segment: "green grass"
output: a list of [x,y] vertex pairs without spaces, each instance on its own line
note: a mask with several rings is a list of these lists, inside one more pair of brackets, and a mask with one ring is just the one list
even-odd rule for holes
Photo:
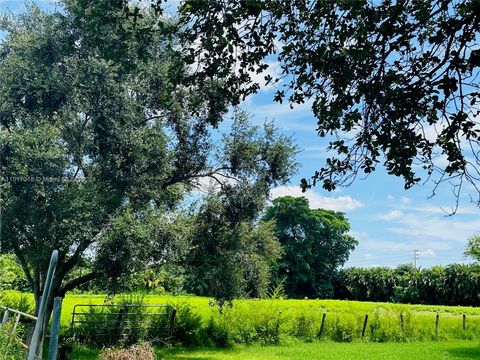
[[[371,302],[346,301],[338,300],[303,300],[288,299],[284,300],[236,300],[235,303],[238,308],[269,308],[273,305],[278,312],[289,313],[302,310],[313,313],[320,313],[327,312],[339,314],[372,313],[379,309],[399,313],[404,312],[408,312],[416,316],[426,316],[430,318],[437,313],[443,318],[452,319],[452,318],[459,319],[463,313],[475,320],[480,320],[480,307],[449,306],[433,305],[417,305]],[[144,299],[146,303],[152,304],[179,303],[188,303],[204,316],[208,316],[211,311],[209,303],[212,299],[204,297],[190,296],[152,295],[146,295]],[[105,295],[91,294],[68,294],[63,302],[62,311],[62,323],[66,324],[70,323],[72,310],[76,304],[102,304],[105,299]],[[8,297],[16,296],[16,292],[10,291]]]
[[[164,304],[169,303],[181,309],[187,304],[202,320],[192,328],[188,329],[187,345],[212,346],[230,346],[236,344],[256,345],[283,344],[293,339],[305,341],[328,340],[348,342],[361,340],[371,342],[404,342],[440,340],[472,340],[480,338],[480,308],[475,307],[416,305],[330,300],[235,300],[233,308],[225,308],[221,315],[215,307],[209,306],[210,298],[190,296],[146,295],[143,300],[149,304]],[[76,304],[102,304],[105,299],[105,295],[71,294],[64,299],[62,313],[62,331],[66,336],[69,332],[72,310]],[[178,310],[177,315],[177,323],[189,323],[188,313]],[[364,338],[361,336],[365,314],[369,316]],[[320,337],[322,314],[326,314],[326,325]],[[467,319],[467,328],[463,331],[462,316],[465,312]],[[435,331],[435,315],[439,315],[439,331]],[[403,332],[400,324],[400,314],[404,319]],[[184,341],[187,337],[183,337],[176,342]],[[7,297],[14,297],[15,293],[10,293]]]
[[[199,314],[206,324],[212,316],[217,318],[222,326],[239,326],[239,333],[244,329],[250,329],[261,323],[265,318],[280,319],[280,333],[306,340],[311,340],[317,337],[323,312],[327,314],[324,337],[337,341],[347,341],[360,338],[364,318],[367,313],[369,318],[365,339],[379,342],[408,340],[415,341],[469,339],[477,339],[480,335],[480,308],[471,307],[416,305],[330,300],[236,300],[234,308],[227,310],[220,320],[216,309],[209,306],[209,298],[190,296],[157,296],[149,295],[145,297],[145,303],[154,304],[170,303],[174,305],[181,304],[188,304]],[[63,324],[68,326],[73,308],[77,304],[94,304],[103,303],[104,295],[68,295],[64,301],[62,315]],[[467,331],[462,331],[462,313],[467,314]],[[402,333],[399,320],[401,313],[405,317],[404,333]],[[435,315],[440,315],[439,330],[435,332]],[[244,335],[236,333],[233,337]]]
[[[158,359],[171,360],[201,360],[205,359],[214,360],[285,360],[289,359],[330,360],[424,360],[453,360],[480,359],[480,343],[475,341],[449,341],[447,342],[423,342],[401,343],[353,343],[345,344],[326,342],[302,343],[294,343],[287,346],[260,346],[238,347],[231,349],[197,349],[175,348],[157,351]],[[98,352],[79,348],[74,354],[73,359],[97,359]]]
[[[472,319],[480,320],[480,307],[449,306],[433,305],[417,305],[371,302],[346,301],[338,300],[298,300],[294,299],[280,300],[253,300],[236,300],[235,303],[237,307],[245,309],[250,308],[272,308],[272,303],[276,310],[283,313],[292,313],[300,310],[312,313],[320,313],[327,312],[339,314],[373,313],[378,309],[400,313],[404,313],[408,312],[416,316],[433,318],[438,313],[442,318],[453,319],[460,319],[462,313],[472,316]],[[212,310],[208,303],[213,299],[204,297],[190,296],[150,295],[145,295],[145,302],[149,304],[182,303],[188,303],[204,316],[208,316]],[[102,304],[105,299],[105,295],[82,294],[80,295],[67,295],[63,303],[62,319],[65,324],[69,323],[73,307],[78,304]]]

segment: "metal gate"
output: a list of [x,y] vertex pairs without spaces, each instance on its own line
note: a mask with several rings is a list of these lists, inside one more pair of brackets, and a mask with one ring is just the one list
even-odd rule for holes
[[168,342],[172,336],[175,323],[176,309],[170,305],[166,304],[155,305],[111,304],[78,304],[73,308],[71,323],[71,334],[79,343],[88,343],[102,345],[113,345],[121,342],[128,343],[134,343],[142,339],[147,339],[153,342]]

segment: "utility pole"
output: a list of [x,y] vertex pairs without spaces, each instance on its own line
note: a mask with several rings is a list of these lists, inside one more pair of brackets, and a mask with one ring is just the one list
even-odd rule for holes
[[418,249],[414,249],[413,252],[413,257],[414,267],[416,271],[417,269],[417,261],[419,258],[419,251]]

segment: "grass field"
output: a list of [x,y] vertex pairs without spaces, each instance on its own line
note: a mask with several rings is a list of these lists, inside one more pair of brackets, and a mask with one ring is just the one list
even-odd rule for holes
[[[290,359],[295,360],[300,359],[321,360],[380,360],[455,360],[480,359],[480,343],[476,341],[449,341],[447,342],[380,343],[354,343],[344,344],[327,342],[307,343],[296,343],[283,346],[250,346],[224,350],[175,348],[157,351],[158,359],[173,360],[200,360],[204,359],[213,360],[285,360]],[[90,350],[78,349],[74,354],[73,359],[85,360],[97,358],[98,352]]]
[[[182,296],[146,296],[144,302],[151,304],[169,303],[178,306],[187,304],[207,322],[213,317],[220,326],[230,327],[235,326],[240,328],[231,338],[242,337],[242,329],[256,328],[260,323],[264,326],[276,326],[271,322],[265,325],[265,319],[277,319],[280,325],[280,333],[306,340],[312,340],[318,336],[322,315],[326,313],[326,324],[324,336],[328,339],[338,341],[350,341],[361,337],[364,318],[368,314],[369,318],[365,338],[376,342],[411,340],[409,341],[476,339],[480,338],[480,308],[466,307],[412,305],[331,300],[236,300],[233,309],[227,309],[220,318],[215,308],[209,305],[210,298]],[[102,303],[104,299],[102,295],[70,295],[65,299],[63,307],[63,324],[68,325],[74,304]],[[467,329],[463,331],[463,321],[462,314],[466,314]],[[399,319],[402,313],[404,318],[404,329],[402,332]],[[437,313],[439,317],[438,332],[435,327]],[[241,343],[245,341],[233,340]]]
[[[303,311],[315,314],[325,312],[335,314],[371,314],[379,310],[397,313],[409,313],[413,316],[433,318],[438,313],[442,319],[455,320],[461,320],[461,315],[465,314],[474,322],[480,321],[480,307],[447,306],[435,305],[417,305],[386,303],[331,300],[297,300],[293,299],[279,300],[250,300],[235,300],[235,307],[247,310],[251,308],[260,309],[273,309],[284,314],[290,314],[294,312]],[[150,295],[144,295],[144,301],[148,304],[189,304],[199,313],[207,318],[213,309],[209,304],[211,298],[192,296]],[[80,304],[102,304],[105,300],[105,295],[93,294],[68,294],[62,303],[62,323],[65,325],[69,324],[74,306]],[[7,298],[20,297],[19,292],[5,292]]]
[[[189,296],[145,295],[142,300],[148,304],[171,304],[177,308],[177,327],[185,326],[194,316],[200,319],[193,328],[182,328],[188,336],[175,338],[174,343],[181,346],[162,350],[158,349],[159,359],[224,359],[228,360],[267,359],[377,359],[381,360],[438,359],[480,359],[480,308],[468,307],[417,305],[328,300],[235,300],[233,308],[225,308],[220,314],[217,308],[209,305],[210,298]],[[73,294],[64,299],[62,313],[62,332],[68,336],[72,310],[76,304],[103,304],[105,295]],[[74,359],[96,359],[99,350],[76,348]],[[326,324],[324,334],[320,336],[322,314],[326,314]],[[9,293],[2,300],[14,301],[21,294]],[[369,316],[364,338],[362,332],[365,315]],[[463,329],[463,314],[467,316],[466,329]],[[186,338],[188,344],[196,347],[182,347]],[[400,313],[404,320],[403,330],[400,324]],[[436,315],[440,316],[436,331]],[[138,297],[142,295],[131,294],[126,297]]]
[[[360,339],[365,315],[369,316],[367,328],[363,339],[376,342],[394,341],[467,340],[480,338],[480,308],[471,307],[416,305],[330,300],[235,300],[233,309],[227,309],[219,316],[217,309],[209,305],[210,298],[190,296],[145,295],[142,300],[148,304],[171,304],[178,308],[187,306],[207,324],[213,319],[217,328],[226,328],[230,333],[226,335],[235,343],[255,343],[255,333],[252,339],[251,333],[258,332],[259,327],[274,327],[279,324],[279,335],[309,341],[317,339],[322,317],[326,313],[326,325],[322,340],[349,341]],[[64,299],[62,311],[62,332],[68,332],[73,308],[79,304],[102,304],[105,300],[105,295],[71,294]],[[14,302],[15,297],[21,297],[20,293],[10,292],[3,298]],[[462,314],[466,314],[466,330],[463,329]],[[404,320],[403,332],[400,325],[400,313]],[[435,328],[437,313],[439,317],[438,332]],[[126,296],[138,297],[143,295],[131,294]],[[178,311],[177,316],[182,314]]]

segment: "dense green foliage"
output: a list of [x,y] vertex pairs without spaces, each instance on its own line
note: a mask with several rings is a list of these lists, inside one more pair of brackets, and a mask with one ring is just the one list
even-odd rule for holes
[[480,262],[480,235],[475,235],[477,236],[472,236],[468,241],[467,247],[464,254],[467,256],[472,258]]
[[197,40],[191,48],[191,61],[203,64],[196,73],[199,80],[222,78],[227,86],[226,94],[236,100],[260,89],[253,76],[268,68],[268,61],[278,60],[281,70],[278,74],[265,73],[265,83],[279,82],[274,101],[287,100],[293,105],[309,102],[318,122],[317,132],[322,137],[331,137],[330,147],[334,154],[312,175],[312,182],[303,180],[304,189],[320,180],[326,189],[332,190],[339,184],[349,184],[358,173],[371,173],[381,163],[391,175],[402,177],[406,188],[429,178],[436,185],[442,181],[452,185],[457,197],[464,183],[470,182],[475,200],[480,202],[478,149],[480,129],[478,120],[480,94],[477,79],[480,68],[480,49],[478,45],[478,34],[480,27],[480,2],[475,0],[381,1],[333,1],[309,0],[292,2],[280,0],[250,0],[246,1],[185,1],[180,8],[189,40]]
[[382,267],[366,268],[352,268],[344,269],[338,272],[334,280],[335,298],[363,301],[372,301],[426,304],[480,306],[480,265],[473,264],[467,265],[453,264],[445,267],[441,266],[435,266],[431,268],[416,270],[413,266],[407,265],[398,267],[394,269]]
[[[282,251],[274,232],[274,223],[268,222],[253,223],[258,210],[240,205],[239,201],[251,200],[253,205],[262,207],[264,202],[255,192],[246,195],[247,188],[238,188],[236,196],[230,196],[230,202],[224,193],[216,194],[208,199],[194,218],[192,241],[193,250],[187,259],[187,272],[188,278],[187,289],[196,294],[206,296],[212,296],[221,300],[231,300],[235,298],[250,297],[263,297],[269,288],[272,270]],[[241,211],[247,207],[247,214]]]
[[29,289],[29,285],[24,275],[23,270],[13,254],[1,254],[0,257],[0,291],[9,289],[21,291],[26,291]]
[[[26,358],[26,354],[25,349],[22,343],[25,343],[31,329],[31,322],[21,322],[17,325],[15,325],[17,315],[10,313],[8,323],[0,325],[0,360],[22,360]],[[32,297],[28,294],[21,293],[14,291],[9,290],[5,291],[0,291],[0,305],[18,310],[24,312],[32,314],[34,309],[34,302]],[[0,310],[0,322],[1,324],[4,314],[3,310]]]
[[267,221],[274,221],[277,235],[283,250],[283,254],[276,267],[278,279],[286,279],[284,284],[286,293],[292,297],[300,297],[327,298],[333,296],[332,278],[337,268],[346,262],[350,253],[357,245],[357,241],[351,236],[347,234],[350,228],[348,221],[343,213],[320,209],[310,209],[308,200],[304,197],[297,198],[287,196],[273,200],[272,205],[267,209],[263,219]]

